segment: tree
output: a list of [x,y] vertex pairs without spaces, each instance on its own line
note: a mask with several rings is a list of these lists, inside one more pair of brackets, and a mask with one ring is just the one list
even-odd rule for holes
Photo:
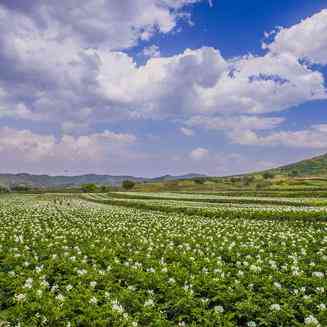
[[291,177],[295,177],[299,176],[299,172],[297,170],[293,170],[289,172],[291,173],[287,174]]
[[0,183],[0,193],[8,193],[10,191],[9,188],[4,185],[1,185]]
[[271,182],[266,180],[260,180],[262,181],[258,181],[256,185],[256,189],[265,189],[270,187],[271,186]]
[[98,191],[97,190],[97,185],[95,184],[82,184],[81,187],[82,191],[86,193],[90,193]]
[[236,177],[231,177],[230,180],[230,182],[234,184],[239,182],[242,180],[240,178]]
[[262,176],[263,176],[264,179],[270,179],[274,178],[274,174],[272,172],[266,171],[268,172],[264,172]]
[[27,192],[31,190],[31,187],[27,186],[29,185],[21,184],[16,184],[18,185],[13,185],[11,188],[12,191],[15,192]]
[[194,183],[197,184],[204,184],[206,180],[204,179],[206,178],[196,177],[198,178],[193,178]]
[[247,186],[251,184],[253,181],[254,183],[255,177],[253,176],[244,176],[242,180],[244,185]]
[[136,183],[134,181],[128,180],[124,180],[122,183],[122,187],[126,190],[130,190],[134,187]]
[[111,186],[107,185],[101,185],[100,189],[101,191],[101,192],[105,193],[106,192],[110,192],[111,190]]

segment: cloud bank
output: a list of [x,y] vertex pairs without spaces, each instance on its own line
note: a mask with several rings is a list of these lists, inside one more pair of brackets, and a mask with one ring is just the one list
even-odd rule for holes
[[[293,131],[281,130],[285,119],[277,115],[310,101],[327,99],[326,82],[320,67],[327,65],[327,10],[323,10],[291,27],[278,29],[268,34],[263,46],[265,53],[260,56],[251,54],[237,58],[224,58],[218,49],[211,47],[189,49],[169,57],[163,57],[157,45],[151,45],[144,48],[143,55],[149,59],[140,66],[126,50],[145,41],[150,41],[156,35],[176,34],[181,21],[188,23],[192,19],[188,9],[201,0],[139,0],[117,1],[83,0],[78,2],[71,0],[60,3],[53,1],[35,1],[28,7],[25,2],[4,0],[0,5],[0,62],[2,69],[0,77],[0,119],[12,119],[28,126],[33,122],[55,125],[60,134],[38,134],[27,128],[22,129],[5,127],[1,128],[0,154],[16,160],[44,162],[65,160],[64,153],[72,153],[72,159],[86,161],[95,159],[104,160],[127,142],[131,156],[136,137],[125,132],[117,133],[95,130],[93,126],[100,122],[122,122],[128,120],[147,120],[177,122],[179,131],[186,136],[194,136],[197,130],[222,130],[232,143],[261,146],[280,145],[287,147],[327,148],[325,125],[309,127],[305,130]],[[196,160],[207,156],[205,145],[191,151],[190,157]]]

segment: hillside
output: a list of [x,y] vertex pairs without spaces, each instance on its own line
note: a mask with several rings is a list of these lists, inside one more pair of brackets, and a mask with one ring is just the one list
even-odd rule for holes
[[327,177],[327,154],[319,156],[313,158],[304,160],[293,164],[291,164],[274,169],[270,170],[272,172],[277,174],[302,177]]
[[[77,187],[83,184],[93,183],[99,185],[106,185],[119,186],[125,180],[131,180],[142,184],[146,183],[143,188],[140,184],[140,190],[159,187],[161,185],[164,189],[168,187],[177,187],[173,184],[169,185],[169,182],[185,180],[179,186],[183,188],[191,187],[197,189],[202,189],[207,187],[210,181],[214,182],[215,187],[223,187],[224,182],[229,178],[210,178],[204,175],[198,174],[189,174],[177,176],[168,175],[152,178],[137,177],[124,175],[120,176],[91,174],[76,176],[59,176],[24,174],[0,174],[0,185],[8,186],[25,185],[33,187],[50,188]],[[277,176],[293,177],[294,182],[301,179],[323,179],[327,180],[327,154],[284,166],[261,172],[247,174],[234,176],[240,178],[247,176],[262,176],[267,173]],[[188,180],[191,180],[197,177],[206,177],[208,182],[204,185],[194,185],[194,183],[189,184]],[[230,187],[229,182],[225,187]]]

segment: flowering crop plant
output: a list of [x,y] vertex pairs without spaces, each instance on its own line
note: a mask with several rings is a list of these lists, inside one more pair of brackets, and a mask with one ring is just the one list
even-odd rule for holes
[[[89,202],[73,197],[67,198],[59,203],[48,198],[33,196],[6,196],[0,202],[0,326],[221,326],[327,326],[327,226],[325,221],[288,220],[272,219],[249,219],[247,208],[242,216],[205,216],[174,212],[164,212]],[[262,210],[262,216],[271,211]],[[299,211],[303,216],[307,211]],[[279,215],[284,214],[280,208]]]

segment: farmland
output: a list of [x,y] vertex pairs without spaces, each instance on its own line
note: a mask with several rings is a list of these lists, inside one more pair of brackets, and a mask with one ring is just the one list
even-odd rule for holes
[[1,195],[0,201],[0,326],[23,326],[264,326],[327,326],[326,292],[327,286],[327,199],[285,196],[281,197],[253,196],[230,196],[215,194],[118,192],[105,194],[85,194]]

